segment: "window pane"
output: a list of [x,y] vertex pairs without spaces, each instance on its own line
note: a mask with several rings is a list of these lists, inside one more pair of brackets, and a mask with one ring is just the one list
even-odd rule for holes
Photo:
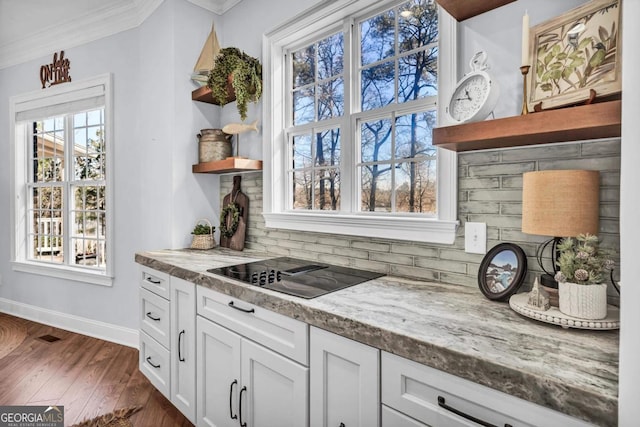
[[96,155],[92,156],[74,157],[74,166],[75,174],[74,176],[76,180],[99,180],[104,179],[103,159],[103,155]]
[[406,52],[433,43],[437,43],[438,33],[437,10],[434,1],[420,0],[412,0],[399,7],[398,26],[399,30],[398,39],[399,52]]
[[318,80],[326,79],[337,75],[343,72],[344,48],[344,39],[342,33],[338,33],[319,42],[318,45]]
[[62,215],[62,211],[33,211],[34,229],[34,233],[32,236],[32,244],[31,253],[34,258],[45,261],[57,263],[61,263],[64,261],[63,254],[63,242]]
[[399,93],[399,102],[404,102],[430,96],[437,95],[437,71],[438,49],[432,48],[402,57],[399,61],[399,85],[398,89]]
[[406,159],[423,156],[435,156],[436,150],[432,145],[432,132],[436,122],[436,111],[427,111],[425,112],[415,113],[397,117],[395,125],[395,155],[397,159]]
[[88,266],[98,266],[101,257],[98,256],[104,246],[104,243],[96,239],[72,239],[72,246],[74,250],[73,255],[72,264]]
[[361,211],[391,212],[391,173],[390,175],[391,166],[375,164],[361,167],[361,189],[362,193],[361,198]]
[[376,62],[394,55],[395,22],[394,11],[391,10],[371,18],[361,23],[360,27],[361,43],[361,64],[366,65]]
[[332,129],[316,133],[316,159],[315,164],[321,166],[329,165],[332,166],[340,166],[340,129]]
[[344,111],[344,86],[342,78],[338,78],[321,84],[318,87],[318,120],[324,120],[329,118],[342,116]]
[[365,111],[385,106],[391,103],[395,100],[395,78],[394,61],[387,62],[362,70],[361,79],[362,110]]
[[392,155],[391,119],[384,119],[375,121],[361,123],[361,162],[373,162],[390,160]]
[[313,163],[311,140],[311,135],[300,135],[298,136],[294,136],[293,141],[293,163],[292,167],[296,169],[310,167]]
[[292,72],[293,84],[293,88],[313,83],[315,80],[315,46],[312,45],[308,47],[292,53],[292,64],[293,68]]
[[315,102],[314,97],[314,88],[307,88],[294,91],[293,96],[293,125],[299,125],[311,122],[315,120],[314,109]]
[[435,214],[436,210],[436,163],[435,159],[416,162],[409,162],[401,163],[395,172],[396,196],[395,195],[396,204],[395,209],[399,212],[413,212]]
[[313,203],[313,186],[312,171],[299,171],[292,173],[293,191],[293,209],[312,209]]
[[319,170],[315,174],[315,192],[314,209],[325,210],[335,210],[339,209],[339,172],[337,168]]
[[91,126],[92,125],[97,125],[102,124],[102,117],[101,119],[102,110],[96,110],[88,112],[87,113],[87,125]]

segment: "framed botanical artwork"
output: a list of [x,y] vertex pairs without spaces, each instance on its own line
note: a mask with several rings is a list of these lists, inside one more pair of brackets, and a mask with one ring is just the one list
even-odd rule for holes
[[482,293],[490,300],[505,301],[520,288],[526,275],[527,269],[527,261],[526,256],[522,248],[517,245],[510,243],[501,243],[492,248],[484,257],[479,267],[478,278],[479,287]]
[[529,37],[531,61],[529,103],[531,108],[540,103],[544,109],[579,103],[590,99],[592,89],[597,97],[603,97],[621,92],[621,35],[620,26],[621,0],[593,0],[560,16],[531,28]]

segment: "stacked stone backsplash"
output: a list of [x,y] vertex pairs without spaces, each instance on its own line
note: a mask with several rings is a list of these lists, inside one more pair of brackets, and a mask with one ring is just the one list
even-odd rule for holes
[[[242,174],[242,189],[250,198],[249,226],[247,232],[246,247],[279,256],[290,256],[334,264],[377,271],[392,275],[469,286],[477,286],[478,271],[483,255],[464,253],[464,225],[466,221],[487,223],[487,251],[498,243],[509,242],[522,246],[528,258],[529,272],[525,282],[529,287],[535,275],[540,273],[535,257],[536,246],[546,237],[521,233],[522,174],[529,171],[559,169],[587,169],[600,171],[600,236],[606,246],[619,249],[620,139],[612,139],[499,150],[462,153],[458,155],[458,217],[460,224],[454,244],[446,245],[349,236],[326,233],[315,233],[276,229],[266,229],[262,215],[262,172]],[[233,175],[223,175],[220,180],[221,198],[231,190]]]

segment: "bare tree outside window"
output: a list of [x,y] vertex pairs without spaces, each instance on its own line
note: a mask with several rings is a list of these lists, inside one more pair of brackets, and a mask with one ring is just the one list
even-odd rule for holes
[[[438,26],[436,5],[431,1],[413,0],[394,9],[377,15],[360,23],[361,57],[361,111],[370,111],[392,104],[401,104],[437,95]],[[436,150],[431,144],[431,131],[436,122],[435,104],[427,109],[403,115],[392,110],[386,118],[360,122],[361,162],[361,209],[367,211],[436,213]]]
[[[357,210],[369,212],[436,214],[436,150],[431,143],[431,134],[436,122],[438,47],[438,23],[437,6],[433,0],[411,0],[356,22],[351,33],[338,32],[296,49],[287,55],[290,74],[290,112],[288,134],[288,149],[291,162],[287,171],[292,193],[292,209],[340,211],[341,194],[340,190],[341,174],[349,174],[348,182],[355,180],[360,191],[351,203]],[[359,147],[352,165],[341,165],[341,142]],[[359,49],[345,62],[345,39],[356,39]],[[351,84],[353,104],[345,103],[345,80]],[[349,121],[342,120],[344,116],[355,117],[355,129]]]

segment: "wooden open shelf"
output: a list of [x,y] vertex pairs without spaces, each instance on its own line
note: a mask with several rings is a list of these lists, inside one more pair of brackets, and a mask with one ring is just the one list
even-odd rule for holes
[[437,128],[433,129],[433,145],[458,152],[485,149],[505,148],[510,147],[614,137],[619,137],[621,133],[621,100],[617,100],[586,105],[545,111],[526,115]]
[[[215,102],[212,96],[212,92],[210,88],[205,86],[199,88],[192,91],[192,100],[208,103],[216,105],[221,105]],[[226,103],[222,105],[225,105],[236,100],[235,93],[231,93],[227,99]]]
[[439,5],[443,8],[458,21],[462,21],[512,2],[516,0],[436,0]]
[[244,158],[232,157],[222,160],[196,164],[192,166],[192,173],[205,173],[220,174],[237,172],[256,171],[262,169],[262,161]]

